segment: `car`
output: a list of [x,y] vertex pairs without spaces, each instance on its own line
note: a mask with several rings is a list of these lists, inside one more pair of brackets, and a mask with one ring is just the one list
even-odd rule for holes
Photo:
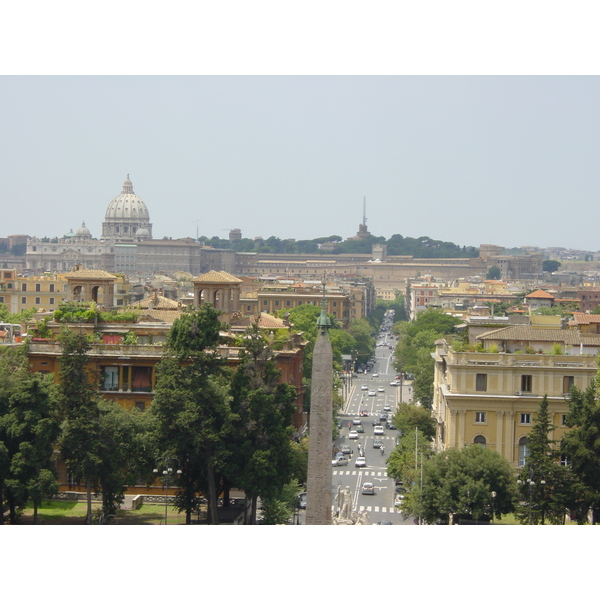
[[400,385],[399,381],[394,379],[395,380],[390,381],[389,385],[392,386],[396,386]]
[[388,416],[386,412],[382,412],[380,415],[380,421],[387,421]]
[[385,411],[389,411],[387,412],[391,411],[391,406],[389,404],[385,404],[387,405],[384,405],[383,410]]
[[348,439],[358,439],[358,432],[355,430],[351,430],[348,435]]
[[396,428],[392,421],[388,420],[385,424],[386,429],[392,430],[396,430]]
[[392,522],[388,520],[381,520],[377,522],[376,525],[392,525]]
[[298,505],[300,509],[306,509],[306,492],[301,492],[303,493],[298,494]]
[[378,388],[378,392],[385,392],[385,390],[384,386],[379,386]]
[[332,460],[332,466],[344,466],[348,465],[348,461],[347,457],[342,455],[341,457],[336,458]]
[[357,468],[366,467],[366,460],[364,456],[360,456],[356,458],[355,463],[355,467]]
[[342,445],[341,450],[341,451],[344,455],[349,454],[351,454],[351,449],[349,445]]
[[374,495],[375,493],[375,489],[374,484],[369,482],[365,482],[362,487],[362,494],[365,495]]
[[372,377],[377,377],[380,375],[377,373],[372,373]]
[[395,499],[394,503],[395,507],[401,507],[404,499],[404,495],[398,493],[395,495]]
[[384,430],[383,426],[377,425],[379,426],[375,426],[373,432],[374,435],[384,435]]
[[379,449],[383,445],[383,441],[380,439],[374,438],[373,441],[373,448],[375,449]]
[[361,390],[365,391],[368,390],[368,386],[365,384],[364,383],[361,387]]
[[358,425],[362,424],[362,422],[360,418],[356,417],[352,420],[353,425]]
[[372,423],[373,428],[374,427],[380,425],[380,422],[376,420],[375,419]]
[[365,431],[363,425],[357,425],[356,428],[356,432],[359,433],[364,433]]
[[371,390],[368,392],[368,396],[376,396],[377,394],[378,393],[374,390]]
[[369,415],[368,411],[364,410],[360,411],[360,416],[363,417],[368,417]]

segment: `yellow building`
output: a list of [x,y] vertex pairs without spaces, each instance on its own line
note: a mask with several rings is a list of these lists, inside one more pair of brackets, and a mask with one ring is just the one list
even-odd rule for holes
[[502,454],[515,468],[523,465],[527,453],[528,439],[542,396],[547,395],[551,420],[557,428],[551,434],[554,439],[560,439],[567,429],[564,422],[568,411],[566,399],[572,386],[584,389],[592,382],[598,368],[595,355],[589,354],[560,355],[537,353],[532,354],[503,352],[491,353],[454,351],[446,340],[439,340],[436,345],[434,387],[432,414],[437,424],[435,451],[442,451],[452,447],[461,448],[468,444],[479,443]]

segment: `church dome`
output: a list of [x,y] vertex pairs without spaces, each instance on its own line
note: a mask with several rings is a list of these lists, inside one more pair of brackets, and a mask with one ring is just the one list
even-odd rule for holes
[[120,220],[125,219],[130,219],[146,221],[149,220],[149,215],[148,210],[143,200],[134,193],[132,183],[128,176],[124,183],[122,192],[111,201],[107,209],[105,217],[106,221],[116,219]]
[[91,234],[88,228],[86,226],[84,221],[81,226],[78,230],[76,234],[77,237],[86,237],[91,238]]
[[[134,193],[132,183],[127,174],[122,192],[112,200],[108,206],[102,228],[102,239],[129,242],[137,235],[143,239],[152,239],[152,224],[150,223],[148,210],[143,200]],[[144,234],[137,234],[141,229]]]

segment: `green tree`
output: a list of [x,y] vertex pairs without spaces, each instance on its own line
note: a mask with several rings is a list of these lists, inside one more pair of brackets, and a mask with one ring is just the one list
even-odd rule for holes
[[98,401],[99,421],[98,453],[101,458],[97,474],[98,481],[102,494],[102,510],[105,516],[114,515],[124,498],[126,487],[135,485],[138,479],[150,480],[153,467],[155,466],[153,458],[156,453],[154,439],[154,421],[150,413],[137,410],[127,410],[110,400],[102,400]]
[[493,280],[500,280],[502,275],[499,267],[495,265],[494,265],[489,268],[489,269],[486,275],[486,279]]
[[218,319],[219,313],[209,304],[203,304],[197,309],[192,309],[177,319],[170,330],[165,353],[157,368],[157,381],[154,400],[149,411],[157,419],[158,443],[164,461],[168,457],[177,459],[182,472],[178,479],[177,506],[186,513],[186,523],[191,524],[191,515],[197,505],[197,492],[205,492],[208,498],[209,522],[218,525],[216,469],[224,458],[222,449],[224,440],[231,430],[230,402],[223,374],[223,362],[216,352],[221,325]]
[[521,503],[517,506],[517,514],[521,523],[541,524],[545,524],[546,520],[553,524],[564,524],[566,511],[578,511],[583,490],[569,469],[559,463],[560,454],[556,440],[550,440],[551,432],[557,428],[552,425],[548,409],[548,396],[544,396],[534,418],[534,424],[529,435],[528,454],[520,474]]
[[[16,523],[19,513],[24,509],[28,502],[32,501],[34,506],[34,525],[37,521],[37,510],[41,503],[42,499],[56,492],[58,488],[52,462],[54,446],[59,430],[56,407],[51,395],[52,383],[41,375],[29,373],[23,352],[13,352],[11,348],[8,352],[0,352],[0,418],[0,507],[5,498],[9,507],[10,523]],[[1,516],[0,523],[4,522]]]
[[400,404],[396,413],[393,418],[393,422],[398,431],[405,433],[413,431],[416,427],[427,439],[431,441],[435,435],[436,429],[434,420],[432,419],[430,411],[418,405],[409,403]]
[[477,444],[465,446],[461,449],[452,448],[434,456],[424,463],[423,485],[421,501],[421,515],[427,523],[436,523],[447,524],[460,518],[480,520],[490,520],[493,512],[496,517],[513,512],[517,495],[516,482],[512,468],[506,459],[496,452]]
[[595,380],[584,392],[576,388],[571,389],[570,397],[567,401],[570,409],[566,419],[566,424],[574,429],[567,432],[561,440],[561,454],[566,456],[571,471],[582,486],[580,509],[577,514],[577,521],[584,524],[587,520],[587,512],[591,511],[593,524],[597,523],[600,513],[600,438],[600,404],[596,395],[598,384]]
[[298,495],[300,491],[300,487],[297,481],[293,480],[288,483],[284,484],[278,494],[270,497],[262,501],[262,518],[259,523],[262,525],[272,525],[289,524],[295,513],[298,507]]
[[542,266],[543,271],[552,273],[558,271],[561,265],[560,261],[554,260],[544,260]]
[[95,383],[89,371],[89,352],[91,345],[87,337],[65,327],[58,338],[62,351],[59,361],[60,368],[57,395],[62,422],[59,440],[60,452],[70,473],[76,481],[85,481],[87,497],[87,512],[86,523],[91,524],[92,510],[91,498],[93,487],[97,486],[99,468],[102,462],[99,445],[100,431],[98,401],[99,397]]
[[252,503],[251,524],[256,520],[256,503],[259,496],[264,501],[279,497],[284,486],[290,482],[297,464],[290,439],[292,432],[292,420],[296,390],[292,386],[278,383],[280,374],[276,367],[273,353],[257,325],[253,324],[247,331],[242,341],[243,347],[240,364],[236,370],[231,384],[232,410],[236,424],[228,443],[229,453],[224,472],[229,481],[246,492],[246,496]]

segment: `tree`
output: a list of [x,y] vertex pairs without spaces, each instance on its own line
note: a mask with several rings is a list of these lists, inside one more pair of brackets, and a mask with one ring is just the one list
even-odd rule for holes
[[528,454],[520,474],[521,488],[521,501],[516,512],[521,523],[545,524],[546,520],[553,524],[562,524],[567,510],[576,511],[580,508],[581,489],[569,469],[559,463],[559,450],[555,446],[558,442],[550,439],[550,433],[557,428],[552,425],[549,413],[547,396],[544,397],[534,418],[534,423],[529,436]]
[[452,448],[436,455],[424,463],[423,487],[421,501],[421,515],[427,523],[447,524],[461,518],[479,520],[489,520],[493,513],[497,517],[514,511],[517,492],[514,474],[509,462],[499,454],[478,444],[465,446],[461,449]]
[[542,266],[543,271],[552,273],[556,272],[560,268],[561,264],[559,261],[555,260],[544,260]]
[[197,492],[205,492],[208,498],[209,522],[218,525],[216,476],[215,469],[223,459],[223,441],[232,429],[227,384],[223,376],[223,362],[216,352],[221,326],[218,317],[220,313],[207,303],[196,309],[191,309],[174,322],[169,334],[165,353],[157,368],[157,382],[154,400],[149,411],[157,418],[158,444],[164,462],[168,458],[177,459],[182,473],[178,478],[177,507],[186,512],[186,523],[191,524],[191,515],[197,504]]
[[396,413],[393,418],[393,422],[398,431],[405,433],[413,431],[416,427],[427,439],[431,441],[435,435],[436,429],[435,422],[432,418],[429,410],[415,404],[403,403],[399,405]]
[[595,380],[584,392],[576,388],[571,388],[570,397],[567,401],[570,409],[566,419],[566,424],[574,429],[567,432],[561,440],[561,454],[565,456],[571,471],[582,486],[580,509],[577,515],[577,521],[584,524],[587,520],[587,512],[591,511],[593,524],[597,523],[600,513],[600,451],[600,404],[596,395],[598,384]]
[[292,386],[278,383],[280,374],[276,367],[272,352],[258,325],[254,324],[246,332],[242,341],[243,347],[240,364],[236,370],[231,383],[232,411],[236,425],[228,442],[229,454],[223,473],[232,484],[244,490],[252,503],[251,523],[255,522],[257,497],[265,501],[278,498],[286,484],[290,482],[297,464],[297,458],[293,452],[291,438],[296,389]]
[[494,265],[489,268],[489,269],[486,275],[486,278],[490,280],[500,280],[502,275],[501,271],[499,267],[495,265]]
[[[54,447],[59,431],[56,409],[51,393],[52,383],[41,375],[30,373],[27,368],[26,361],[3,352],[0,358],[2,375],[8,375],[0,391],[0,507],[5,497],[9,507],[11,523],[16,523],[18,515],[31,500],[34,504],[34,524],[37,523],[37,510],[41,503],[42,499],[56,492],[58,488],[52,462]],[[11,372],[6,366],[11,363],[19,366]],[[0,523],[4,522],[1,516]]]
[[97,479],[102,493],[102,510],[105,516],[114,515],[124,498],[124,494],[127,487],[135,484],[138,479],[149,480],[154,466],[155,445],[153,437],[155,424],[150,413],[134,410],[126,410],[111,400],[100,400],[98,404],[99,416],[99,428],[98,451],[101,461],[98,467]]
[[91,347],[91,342],[84,336],[65,327],[58,338],[62,351],[59,361],[60,368],[57,395],[62,422],[59,440],[60,451],[70,473],[75,479],[86,481],[87,511],[86,523],[90,525],[92,516],[91,493],[98,480],[98,474],[102,459],[99,446],[100,430],[98,402],[99,396],[89,370],[89,358],[87,354]]

